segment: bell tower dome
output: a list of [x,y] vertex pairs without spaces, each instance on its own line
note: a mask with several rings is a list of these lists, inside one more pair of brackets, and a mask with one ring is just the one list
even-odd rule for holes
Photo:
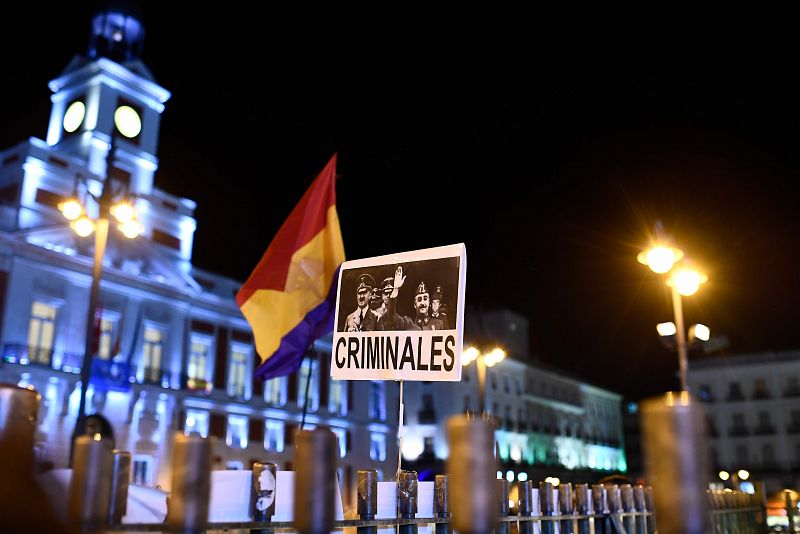
[[91,24],[91,32],[87,55],[89,60],[105,57],[120,64],[124,64],[141,58],[144,39],[144,29],[141,11],[136,3],[123,0],[111,0],[102,4],[94,14]]

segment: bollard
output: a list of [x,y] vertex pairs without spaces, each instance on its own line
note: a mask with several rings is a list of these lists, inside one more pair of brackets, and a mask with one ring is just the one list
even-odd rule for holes
[[[434,486],[434,516],[437,518],[449,518],[451,517],[448,499],[448,475],[436,475]],[[436,523],[435,534],[448,534],[452,533],[452,528],[450,522],[445,523]]]
[[297,431],[294,464],[296,469],[294,499],[294,516],[295,528],[302,534],[328,534],[332,529],[335,516],[334,504],[338,450],[336,435],[326,427],[319,427],[309,431],[303,430]]
[[[633,487],[629,484],[623,484],[620,489],[623,513],[631,513],[635,512]],[[627,533],[633,534],[635,531],[635,517],[631,515],[627,515],[623,517],[623,524]]]
[[[561,515],[573,515],[574,509],[573,504],[572,485],[569,483],[565,483],[558,486],[558,500],[559,510]],[[574,519],[564,519],[559,522],[559,528],[560,534],[573,534],[574,530]]]
[[179,432],[175,436],[173,447],[172,468],[172,489],[168,503],[168,513],[166,521],[172,530],[188,533],[200,532],[204,531],[208,521],[211,475],[211,444],[209,440],[196,434],[187,436]]
[[606,534],[607,530],[607,522],[605,517],[596,517],[599,516],[605,516],[607,507],[606,500],[607,502],[606,488],[602,485],[592,485],[592,504],[594,519],[593,517],[594,530],[595,534]]
[[[589,496],[589,488],[588,484],[576,484],[575,489],[575,493],[576,513],[581,516],[587,516],[591,514]],[[588,518],[578,520],[578,534],[591,534],[591,520]]]
[[[518,502],[519,517],[529,517],[534,515],[535,507],[533,500],[532,481],[528,480],[522,482],[518,482],[518,493],[519,497]],[[534,534],[534,521],[520,521],[518,524],[518,528],[519,534]]]
[[26,475],[33,473],[34,461],[34,449],[37,415],[41,397],[35,390],[24,388],[11,384],[0,384],[0,464],[3,468],[3,474],[7,476],[10,470]]
[[73,463],[73,471],[69,486],[67,512],[70,524],[78,530],[87,531],[98,530],[107,525],[109,516],[113,462],[113,456],[110,441],[101,439],[99,433],[94,436],[85,435],[76,437],[74,444]]
[[[374,520],[377,509],[377,470],[358,470],[357,489],[357,511],[360,520],[365,521]],[[377,534],[377,527],[357,527],[357,534]]]
[[453,514],[452,528],[460,534],[484,534],[494,529],[497,513],[497,499],[495,495],[496,465],[494,455],[494,427],[490,421],[471,419],[464,415],[457,415],[448,419],[447,428],[450,452],[447,462],[447,471],[452,479],[449,485],[449,507]]
[[254,462],[252,469],[251,484],[251,517],[254,522],[270,522],[275,512],[276,490],[276,480],[277,468],[276,464],[267,462]]
[[539,491],[540,513],[542,517],[540,530],[542,534],[554,534],[555,530],[555,522],[551,518],[555,513],[553,487],[550,482],[541,482]]
[[[636,512],[643,514],[646,512],[645,495],[645,488],[641,485],[634,486],[634,505]],[[646,517],[643,515],[637,515],[635,523],[636,526],[635,531],[636,534],[646,534]]]
[[121,524],[124,517],[127,511],[127,502],[130,476],[131,474],[131,453],[126,451],[115,450],[112,451],[112,469],[110,499],[110,505],[108,517],[108,524],[113,525]]
[[618,485],[614,484],[606,485],[607,505],[610,514],[619,514],[622,510],[622,505],[620,489]]
[[647,534],[655,534],[656,530],[656,522],[654,492],[652,486],[645,486],[645,501],[646,509],[648,513],[647,518]]
[[707,500],[704,489],[708,487],[708,458],[705,434],[705,420],[702,407],[693,403],[687,391],[668,393],[664,396],[641,403],[642,432],[647,471],[647,479],[653,481],[655,489],[655,504],[659,519],[659,531],[678,534],[708,531]]
[[[504,478],[502,479],[496,479],[496,495],[498,499],[498,519],[506,518],[509,514],[509,481]],[[498,521],[495,530],[495,534],[509,534],[510,523],[506,521]]]
[[40,396],[36,391],[11,384],[0,384],[0,477],[2,481],[0,488],[0,508],[13,505],[13,513],[0,512],[0,532],[56,532],[64,529],[52,508],[49,498],[36,482],[34,476],[34,447],[37,418]]
[[[418,477],[417,472],[401,470],[398,474],[397,487],[397,505],[398,517],[401,519],[414,519],[418,509]],[[418,529],[416,524],[398,525],[398,530],[399,534],[416,534]]]

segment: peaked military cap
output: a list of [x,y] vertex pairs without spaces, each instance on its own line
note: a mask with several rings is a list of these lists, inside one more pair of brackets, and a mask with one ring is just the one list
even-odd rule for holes
[[424,294],[428,293],[428,291],[425,285],[424,281],[422,281],[418,286],[415,295]]
[[386,277],[382,282],[381,287],[382,290],[390,289],[393,290],[394,288],[394,278],[390,277]]
[[431,300],[440,300],[441,302],[443,295],[442,286],[438,284],[434,286],[434,291],[431,297]]
[[357,289],[359,292],[362,288],[366,288],[371,291],[375,286],[375,280],[371,275],[367,274],[361,274],[359,278],[359,283]]

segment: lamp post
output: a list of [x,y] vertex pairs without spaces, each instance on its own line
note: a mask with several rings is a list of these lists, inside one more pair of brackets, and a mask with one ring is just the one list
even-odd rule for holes
[[687,372],[688,368],[688,350],[682,303],[682,296],[690,296],[697,292],[702,284],[708,280],[708,276],[691,267],[684,257],[684,252],[677,248],[662,244],[656,245],[640,253],[637,258],[639,262],[648,266],[654,273],[666,275],[666,283],[671,289],[673,309],[675,320],[675,332],[679,361],[681,389],[688,392]]
[[483,353],[475,347],[470,346],[462,353],[462,366],[467,366],[475,360],[477,367],[479,390],[479,411],[482,417],[485,413],[485,387],[486,369],[493,366],[501,361],[505,358],[506,354],[504,350],[497,347],[486,353]]
[[[94,253],[92,275],[86,330],[84,354],[81,367],[81,390],[79,408],[75,427],[77,431],[85,425],[86,396],[91,375],[91,368],[93,353],[95,317],[100,290],[100,281],[110,226],[111,217],[115,218],[119,231],[128,238],[135,238],[143,232],[143,226],[136,219],[135,209],[124,188],[120,191],[113,191],[109,172],[111,156],[114,149],[114,140],[112,136],[107,157],[106,176],[102,183],[101,195],[95,196],[90,192],[88,184],[84,182],[85,192],[85,199],[92,198],[98,204],[98,216],[94,221],[90,218],[78,193],[79,181],[77,181],[73,195],[58,206],[64,217],[71,221],[70,226],[79,236],[84,238],[94,233]],[[115,197],[121,196],[123,200],[115,201]]]

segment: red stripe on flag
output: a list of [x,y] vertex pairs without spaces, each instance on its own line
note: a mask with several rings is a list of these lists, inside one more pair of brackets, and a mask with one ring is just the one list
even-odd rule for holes
[[307,243],[327,226],[327,209],[336,203],[335,193],[336,155],[335,153],[295,207],[281,227],[259,262],[236,296],[237,304],[241,307],[257,290],[268,289],[284,291],[291,259],[295,252]]

